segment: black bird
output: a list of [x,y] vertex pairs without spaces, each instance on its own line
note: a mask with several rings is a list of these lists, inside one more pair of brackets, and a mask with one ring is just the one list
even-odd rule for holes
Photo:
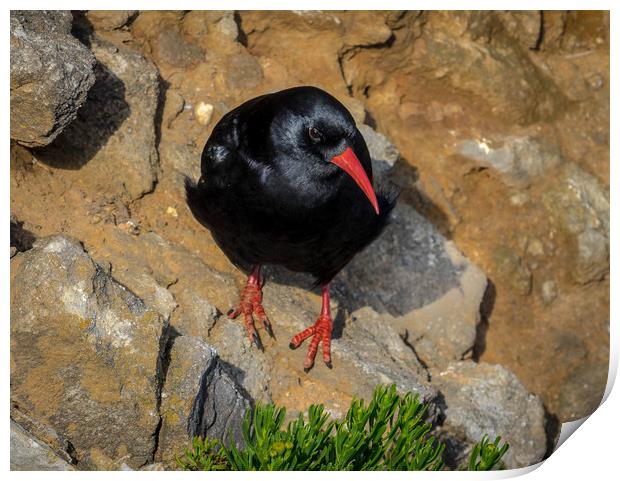
[[267,264],[283,265],[290,270],[311,273],[322,288],[322,311],[315,324],[292,338],[290,348],[297,348],[307,338],[313,336],[304,365],[306,372],[313,366],[318,346],[322,341],[323,361],[331,368],[330,346],[332,327],[329,290],[329,282],[354,256],[378,236],[386,224],[398,196],[394,193],[375,193],[373,189],[371,159],[364,140],[348,110],[336,99],[321,89],[306,86],[288,89],[251,99],[226,114],[214,128],[201,156],[201,176],[197,184],[186,178],[186,199],[195,217],[210,230],[217,244],[234,264],[249,274],[239,305],[227,314],[232,318],[244,313],[246,328],[251,341],[262,351],[262,344],[254,325],[253,315],[273,338],[271,325],[262,306],[261,266]]

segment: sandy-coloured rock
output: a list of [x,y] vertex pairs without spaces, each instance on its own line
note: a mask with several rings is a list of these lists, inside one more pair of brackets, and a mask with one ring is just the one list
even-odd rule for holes
[[152,460],[160,420],[157,401],[161,380],[161,348],[166,342],[168,320],[155,311],[146,307],[143,302],[125,287],[119,284],[100,266],[94,263],[78,241],[60,236],[39,239],[32,249],[13,259],[11,294],[11,398],[16,409],[49,426],[72,445],[79,465],[92,466],[90,450],[96,448],[111,458],[120,458],[134,469]]
[[86,17],[92,24],[95,29],[108,30],[113,30],[118,29],[126,25],[130,19],[136,15],[137,11],[133,10],[91,10],[86,13]]

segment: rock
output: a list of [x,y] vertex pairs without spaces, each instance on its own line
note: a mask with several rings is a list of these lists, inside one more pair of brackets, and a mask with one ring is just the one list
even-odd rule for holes
[[494,252],[494,259],[496,267],[496,271],[502,278],[507,280],[515,291],[524,296],[530,295],[532,288],[532,273],[521,257],[510,247],[503,245],[499,245]]
[[188,68],[204,60],[204,52],[199,46],[186,42],[181,33],[175,30],[165,30],[160,32],[158,37],[154,45],[154,54],[157,59],[175,67],[182,68]]
[[158,159],[155,123],[160,91],[157,69],[141,55],[129,49],[120,49],[102,41],[91,46],[97,60],[96,73],[97,79],[75,121],[47,148],[37,150],[36,157],[55,167],[70,169],[75,182],[92,196],[109,197],[126,197],[131,201],[151,191],[157,178]]
[[36,439],[18,424],[11,420],[10,425],[10,467],[11,471],[65,471],[74,470],[73,466],[59,456],[51,449],[43,443]]
[[452,288],[459,285],[458,279],[462,268],[454,265],[444,247],[445,239],[431,224],[408,205],[400,202],[393,212],[391,221],[378,239],[367,249],[357,255],[353,260],[338,276],[336,283],[343,288],[347,306],[353,311],[368,304],[379,313],[386,312],[393,316],[402,316],[435,300]]
[[133,469],[152,460],[156,445],[156,435],[160,421],[158,410],[158,396],[162,379],[161,364],[162,347],[166,341],[168,320],[147,306],[129,290],[115,281],[102,267],[94,263],[78,241],[60,236],[39,239],[32,249],[22,254],[12,270],[11,297],[11,398],[16,410],[53,429],[63,441],[72,445],[79,469],[96,465],[89,459],[99,451],[109,458],[126,462]]
[[[497,436],[501,436],[503,442],[509,443],[510,447],[503,459],[508,469],[529,466],[542,460],[546,452],[545,413],[541,402],[538,397],[528,393],[516,376],[502,366],[466,361],[451,364],[444,370],[433,376],[433,382],[439,389],[445,400],[445,418],[442,429],[470,445],[480,440],[487,433],[492,441]],[[464,459],[468,453],[462,453],[460,458]]]
[[208,104],[203,102],[199,102],[199,103],[196,107],[194,112],[196,119],[200,124],[205,126],[209,124],[211,120],[213,113],[214,107],[212,104]]
[[480,270],[459,253],[453,244],[446,241],[428,221],[421,216],[411,207],[401,202],[395,209],[392,222],[372,246],[356,256],[334,281],[334,286],[344,298],[343,304],[352,312],[367,304],[379,313],[388,315],[387,320],[413,347],[425,363],[442,364],[450,360],[460,359],[474,347],[476,328],[480,320],[480,304],[486,288],[486,278]]
[[11,94],[11,138],[29,147],[45,146],[54,140],[76,116],[78,110],[86,99],[87,93],[96,80],[93,71],[95,60],[91,52],[75,38],[71,36],[72,14],[68,11],[11,11],[10,24],[11,72],[10,76]]
[[509,35],[514,38],[526,49],[535,50],[539,48],[543,35],[542,31],[543,27],[543,13],[540,11],[506,11],[504,12],[496,12],[504,27]]
[[[212,330],[210,340],[217,348],[221,358],[230,368],[231,374],[237,383],[242,386],[251,395],[254,400],[265,402],[272,402],[272,391],[271,386],[277,376],[274,369],[277,360],[270,356],[266,356],[255,348],[248,339],[246,330],[241,319],[232,320],[224,315],[217,319],[217,330]],[[265,343],[267,335],[262,334]]]
[[574,238],[576,247],[574,254],[575,262],[571,273],[576,282],[583,284],[600,279],[609,273],[609,218],[610,212],[609,193],[594,176],[588,173],[572,162],[563,167],[557,187],[551,190],[543,195],[543,202],[550,216],[560,227],[564,231]]
[[86,14],[87,19],[89,20],[95,29],[107,31],[119,29],[127,24],[131,18],[132,18],[137,14],[137,10],[89,10]]
[[358,127],[367,144],[372,161],[373,172],[373,176],[380,177],[387,173],[394,166],[400,155],[397,149],[389,139],[366,124],[361,124]]
[[168,180],[179,190],[183,191],[185,178],[198,179],[200,176],[200,151],[196,147],[192,145],[167,142],[161,146],[160,153],[160,157],[162,168],[166,171]]
[[545,304],[550,304],[554,301],[557,296],[557,287],[556,283],[552,280],[548,280],[543,283],[541,287],[541,298]]
[[341,338],[335,339],[332,343],[332,352],[336,353],[342,358],[350,361],[367,376],[366,381],[373,385],[395,383],[401,392],[412,392],[418,394],[422,400],[427,402],[434,401],[437,395],[436,390],[428,384],[428,374],[425,368],[416,357],[415,353],[404,343],[396,329],[390,325],[390,321],[377,313],[370,308],[366,307],[354,312],[351,316],[354,320],[347,325]]
[[467,140],[461,143],[458,149],[458,153],[467,158],[474,160],[484,167],[490,167],[497,171],[507,186],[525,188],[535,181],[551,168],[561,163],[560,151],[555,147],[534,138],[526,137],[513,137],[507,136],[494,141],[482,140]]
[[263,80],[263,73],[261,65],[255,57],[245,51],[240,51],[238,54],[231,57],[226,65],[226,84],[228,88],[240,91],[256,87]]
[[162,425],[160,436],[159,453],[165,464],[175,468],[174,459],[189,446],[193,436],[207,436],[213,439],[220,439],[228,446],[232,441],[240,448],[244,443],[241,428],[245,413],[250,406],[250,399],[237,385],[223,367],[215,350],[200,339],[188,336],[178,336],[173,339],[169,355],[169,365],[163,390],[161,407]]

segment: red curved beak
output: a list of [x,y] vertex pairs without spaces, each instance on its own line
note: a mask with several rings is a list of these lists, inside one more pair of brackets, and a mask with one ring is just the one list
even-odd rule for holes
[[379,208],[377,199],[371,183],[359,160],[351,148],[347,147],[345,151],[341,154],[333,157],[330,161],[350,175],[364,193],[374,208],[377,214],[379,214]]

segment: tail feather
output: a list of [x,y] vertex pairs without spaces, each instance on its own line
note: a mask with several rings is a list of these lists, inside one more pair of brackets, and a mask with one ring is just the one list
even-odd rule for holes
[[205,205],[204,184],[202,178],[196,183],[188,177],[185,177],[184,183],[185,185],[185,194],[187,203],[194,217],[202,224],[207,227],[209,227],[208,222],[207,210]]

